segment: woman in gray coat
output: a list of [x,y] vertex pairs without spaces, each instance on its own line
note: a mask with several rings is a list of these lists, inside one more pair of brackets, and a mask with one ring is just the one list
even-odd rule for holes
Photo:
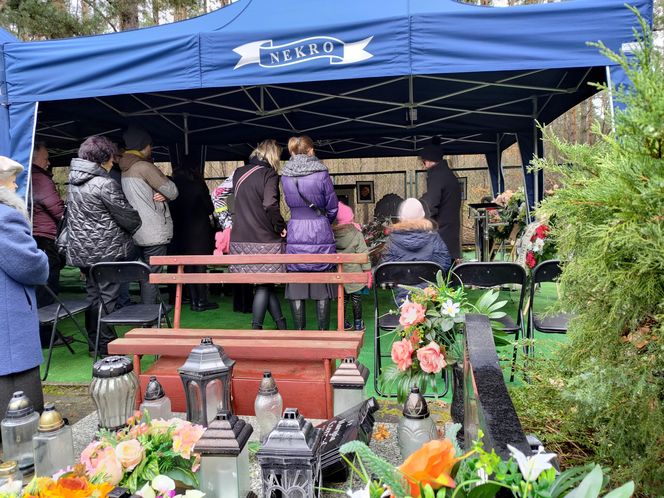
[[[116,148],[110,140],[101,136],[91,136],[79,147],[78,158],[71,160],[66,220],[67,241],[66,254],[67,265],[79,267],[86,276],[86,289],[91,307],[86,314],[86,328],[93,345],[95,340],[98,308],[101,299],[109,312],[114,310],[121,284],[105,282],[99,282],[97,287],[90,277],[90,267],[96,263],[104,261],[124,261],[132,254],[133,247],[132,236],[141,226],[140,216],[130,205],[125,197],[119,184],[107,174],[112,167]],[[102,356],[107,354],[107,344],[116,338],[114,332],[108,327],[102,326],[99,344],[99,352]]]

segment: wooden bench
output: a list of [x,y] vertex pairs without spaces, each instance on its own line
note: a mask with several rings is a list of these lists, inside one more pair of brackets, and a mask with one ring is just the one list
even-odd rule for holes
[[[333,417],[332,392],[329,382],[337,359],[358,356],[363,342],[363,332],[343,331],[344,306],[343,283],[369,283],[366,273],[344,273],[340,263],[365,263],[368,255],[343,254],[321,255],[283,255],[212,256],[161,256],[151,258],[151,264],[177,266],[177,273],[157,273],[150,276],[151,283],[176,284],[176,299],[173,329],[135,329],[109,344],[110,354],[134,355],[134,364],[143,392],[151,375],[157,376],[173,403],[173,410],[185,411],[184,394],[178,370],[193,347],[204,337],[211,337],[215,343],[222,345],[229,356],[236,361],[233,377],[233,402],[236,413],[243,415],[253,415],[253,404],[263,372],[269,369],[275,377],[286,406],[298,407],[303,415],[312,418],[329,418]],[[332,331],[272,331],[209,329],[180,329],[182,284],[196,283],[308,283],[330,283],[338,285],[338,313],[337,328]],[[338,263],[337,272],[318,273],[184,273],[184,265],[200,265],[257,264],[263,263]],[[141,372],[140,360],[143,355],[157,355],[161,357],[145,372]]]

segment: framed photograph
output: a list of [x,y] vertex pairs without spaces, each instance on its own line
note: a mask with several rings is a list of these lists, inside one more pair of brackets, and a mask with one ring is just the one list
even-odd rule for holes
[[356,187],[357,203],[375,203],[374,190],[374,181],[356,181]]
[[467,200],[467,177],[458,177],[458,179],[461,189],[461,200],[463,201]]

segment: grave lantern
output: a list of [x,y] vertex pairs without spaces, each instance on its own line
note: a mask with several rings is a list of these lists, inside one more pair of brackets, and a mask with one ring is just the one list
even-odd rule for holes
[[8,405],[5,419],[0,423],[3,455],[4,459],[9,461],[16,460],[21,471],[32,470],[34,463],[32,440],[38,429],[40,414],[36,412],[28,397],[24,395],[23,391],[16,391],[13,395]]
[[127,419],[135,412],[135,397],[138,386],[138,380],[133,371],[133,365],[130,359],[123,356],[110,356],[96,362],[93,366],[93,377],[89,390],[97,409],[100,427],[112,431],[125,427]]
[[419,387],[413,386],[403,408],[403,416],[399,421],[397,431],[398,443],[403,461],[427,442],[438,438],[438,434],[436,424],[430,416],[426,400],[419,391]]
[[335,416],[357,405],[366,399],[364,388],[369,375],[369,370],[365,366],[358,362],[352,357],[346,357],[342,362],[329,381],[332,386],[334,391],[334,414]]
[[55,409],[54,403],[47,403],[40,417],[38,431],[33,440],[35,467],[34,474],[39,477],[49,477],[75,463],[73,442],[72,429]]
[[143,403],[141,404],[140,408],[141,414],[146,409],[151,419],[168,419],[172,418],[171,403],[170,399],[166,396],[162,386],[155,376],[151,376],[147,385]]
[[319,480],[320,466],[320,458],[319,451],[322,435],[320,429],[316,429],[300,415],[297,409],[287,408],[282,418],[274,429],[268,436],[261,449],[257,452],[257,456],[261,470],[263,498],[297,497],[302,498],[314,498],[316,484]]
[[232,412],[231,401],[231,382],[233,367],[235,362],[226,355],[222,347],[213,343],[211,338],[207,337],[202,339],[200,344],[194,347],[183,366],[178,369],[184,388],[187,407],[187,421],[206,427],[216,416],[218,408]]
[[250,493],[250,472],[247,442],[253,430],[252,426],[226,410],[219,410],[215,419],[211,421],[207,429],[194,448],[194,452],[201,454],[200,479],[200,489],[209,498],[244,498]]
[[263,378],[259,386],[258,394],[255,400],[254,407],[258,425],[260,441],[264,441],[267,436],[277,424],[281,416],[283,409],[283,400],[277,389],[276,383],[270,372],[266,371],[263,375]]

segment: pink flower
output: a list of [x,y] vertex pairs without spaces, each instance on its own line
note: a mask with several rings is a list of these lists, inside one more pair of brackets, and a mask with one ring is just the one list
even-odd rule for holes
[[397,366],[399,370],[404,371],[408,369],[412,364],[413,344],[407,339],[403,339],[403,340],[393,343],[391,353],[392,359]]
[[425,320],[425,315],[426,309],[420,304],[407,301],[401,306],[401,315],[399,319],[399,323],[404,327],[415,325],[421,323]]
[[446,362],[442,353],[439,345],[432,341],[426,346],[417,350],[417,359],[419,360],[421,369],[425,372],[430,373],[438,373],[446,366]]
[[114,449],[110,447],[106,447],[96,452],[96,459],[93,459],[94,467],[93,472],[90,472],[91,476],[104,476],[104,481],[111,483],[109,484],[117,485],[122,480],[123,474],[122,466],[115,453]]
[[188,459],[191,457],[191,451],[203,434],[205,430],[202,426],[190,424],[184,424],[174,430],[173,437],[173,450],[181,455],[183,458]]
[[131,439],[131,440],[120,442],[115,449],[116,456],[124,468],[128,471],[133,470],[136,466],[140,464],[144,456],[144,450],[139,441],[135,439]]
[[438,293],[436,289],[432,287],[426,287],[424,290],[424,295],[429,299],[433,299],[437,297]]
[[96,468],[97,462],[97,452],[102,448],[102,443],[98,441],[93,441],[82,452],[80,457],[81,463],[85,466],[87,471],[90,475],[94,474]]
[[526,263],[529,268],[534,268],[537,262],[533,251],[528,251],[526,257]]

